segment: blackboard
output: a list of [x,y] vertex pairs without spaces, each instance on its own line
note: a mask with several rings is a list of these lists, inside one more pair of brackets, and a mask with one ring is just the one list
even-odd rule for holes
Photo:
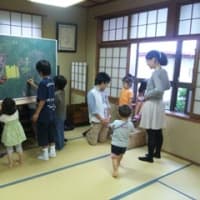
[[19,101],[21,100],[23,101],[30,97],[34,96],[36,92],[27,84],[27,79],[33,78],[37,83],[41,79],[37,73],[35,66],[38,61],[42,59],[45,59],[49,61],[51,65],[51,74],[53,77],[56,73],[56,68],[57,64],[56,53],[57,46],[56,40],[46,39],[26,38],[22,37],[4,36],[0,36],[0,76],[6,76],[7,80],[5,83],[0,85],[0,100],[4,99],[5,97],[9,97],[14,98]]

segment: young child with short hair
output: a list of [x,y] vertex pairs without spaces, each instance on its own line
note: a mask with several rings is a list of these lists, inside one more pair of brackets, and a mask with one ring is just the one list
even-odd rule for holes
[[[45,160],[49,160],[49,158],[56,157],[55,142],[56,127],[55,124],[55,108],[56,110],[55,103],[55,86],[54,82],[50,76],[51,74],[51,67],[50,63],[46,60],[41,60],[36,63],[36,69],[38,73],[42,79],[39,84],[38,86],[37,93],[37,107],[35,113],[34,113],[32,118],[33,122],[37,122],[37,135],[38,143],[42,148],[42,152],[38,157],[38,159]],[[34,86],[34,84],[33,80],[28,80],[28,83]]]
[[14,149],[13,151],[14,146],[18,155],[18,160],[16,161],[20,164],[22,164],[23,160],[23,155],[22,142],[26,140],[26,137],[24,131],[20,122],[19,121],[19,116],[15,101],[11,98],[5,98],[2,103],[1,108],[1,112],[0,121],[4,123],[4,126],[1,140],[2,142],[5,146],[7,151],[8,158],[8,162],[10,169],[15,164],[12,156]]
[[122,80],[123,84],[123,87],[120,92],[119,101],[119,106],[121,105],[125,105],[124,104],[131,106],[129,107],[133,106],[131,105],[133,100],[134,95],[132,85],[133,87],[133,78],[131,74],[129,74],[125,76]]
[[111,153],[112,158],[113,172],[112,176],[116,178],[117,176],[118,178],[118,169],[121,161],[126,151],[128,145],[129,137],[134,131],[134,127],[133,123],[129,120],[129,118],[131,114],[131,110],[129,106],[127,105],[121,105],[123,106],[119,106],[118,110],[120,119],[115,121],[109,125],[112,129],[113,131],[111,145]]
[[67,81],[65,77],[61,75],[58,75],[54,77],[55,89],[55,99],[56,111],[55,109],[56,115],[56,129],[57,129],[55,138],[56,148],[57,150],[61,150],[64,146],[64,139],[65,141],[64,134],[64,123],[66,115],[65,95],[65,93],[64,89],[67,83]]

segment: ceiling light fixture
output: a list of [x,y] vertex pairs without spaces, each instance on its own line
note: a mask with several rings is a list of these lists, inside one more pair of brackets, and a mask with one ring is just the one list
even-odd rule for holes
[[53,6],[62,7],[68,7],[81,2],[85,0],[27,0],[35,3],[37,3],[44,4]]

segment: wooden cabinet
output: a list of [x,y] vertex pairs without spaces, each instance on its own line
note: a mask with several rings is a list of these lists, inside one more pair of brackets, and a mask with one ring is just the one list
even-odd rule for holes
[[88,108],[86,103],[82,103],[80,104],[71,104],[67,106],[67,121],[76,126],[82,125],[86,125],[89,124],[88,113]]

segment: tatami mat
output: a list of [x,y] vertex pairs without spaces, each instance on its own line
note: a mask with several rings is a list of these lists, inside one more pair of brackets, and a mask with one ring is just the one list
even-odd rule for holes
[[190,196],[195,199],[199,199],[200,200],[200,167],[195,165],[193,165],[178,172],[174,174],[166,177],[160,180],[160,182],[165,184],[166,186],[171,187],[171,188],[186,194],[186,195]]
[[153,200],[189,200],[186,196],[168,188],[158,183],[155,183],[151,185],[142,189],[139,191],[131,194],[124,198],[121,199],[125,200],[146,200],[144,199]]
[[[25,151],[25,162],[22,166],[18,166],[12,169],[8,169],[6,165],[6,158],[0,159],[0,196],[3,200],[18,199],[34,200],[38,198],[52,200],[58,199],[80,200],[85,199],[89,200],[126,199],[137,199],[162,200],[169,199],[171,200],[188,199],[184,193],[174,189],[175,188],[182,190],[181,186],[189,188],[188,194],[195,197],[199,195],[199,176],[195,177],[199,172],[199,168],[192,165],[188,162],[165,153],[162,153],[162,159],[155,159],[155,163],[147,163],[137,160],[138,156],[144,155],[146,151],[146,147],[132,149],[126,152],[119,171],[119,177],[116,179],[111,176],[112,172],[112,167],[110,155],[110,143],[100,144],[94,146],[90,146],[81,134],[90,127],[85,126],[65,133],[69,141],[63,150],[57,153],[57,157],[48,161],[41,161],[36,159],[39,149],[37,148]],[[187,176],[196,178],[189,187],[187,185]],[[180,182],[181,178],[186,183],[181,185]],[[190,190],[192,184],[194,185],[193,190]],[[179,180],[174,181],[172,177]]]
[[0,159],[0,186],[7,183],[23,178],[30,176],[33,176],[39,173],[43,173],[47,171],[52,170],[68,165],[94,158],[100,156],[104,155],[108,155],[110,151],[110,146],[107,144],[101,144],[97,146],[89,146],[84,137],[79,139],[73,140],[68,142],[66,146],[63,150],[57,152],[57,157],[53,158],[48,161],[46,161],[38,160],[37,157],[40,151],[38,148],[25,151],[24,154],[24,163],[22,166],[18,166],[9,170],[7,166],[6,167],[7,161],[6,156],[2,159]]

